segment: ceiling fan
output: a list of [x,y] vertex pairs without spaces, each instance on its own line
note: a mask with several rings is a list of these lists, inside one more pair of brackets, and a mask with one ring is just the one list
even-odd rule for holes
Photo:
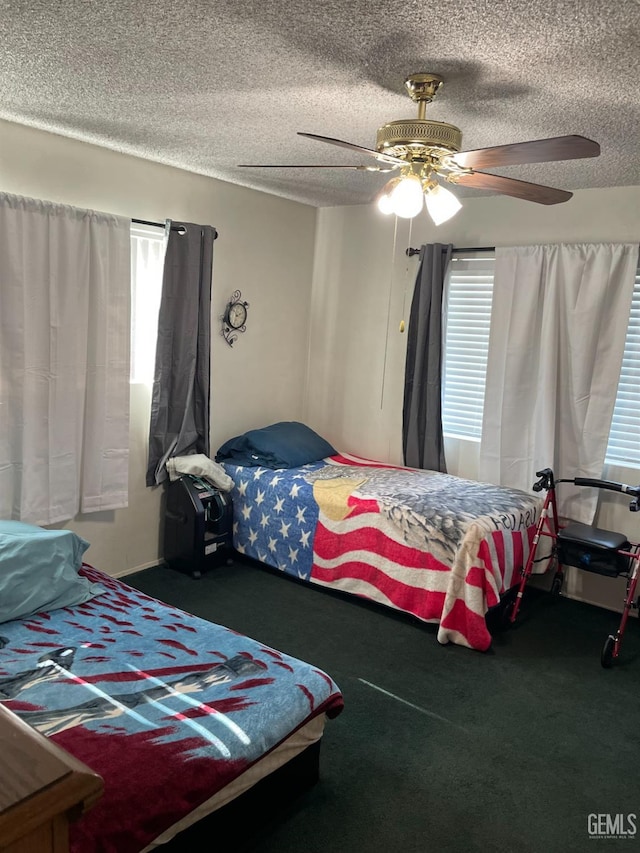
[[546,205],[561,203],[571,199],[571,192],[485,172],[481,169],[600,156],[600,145],[578,134],[521,142],[461,152],[462,132],[452,124],[426,119],[426,105],[432,102],[443,83],[443,78],[433,73],[417,73],[406,77],[405,86],[411,99],[418,104],[418,117],[389,122],[378,129],[375,150],[338,139],[300,131],[301,136],[349,149],[374,158],[380,165],[259,165],[239,164],[243,168],[342,168],[376,172],[400,171],[398,175],[390,179],[377,197],[378,205],[382,212],[410,218],[420,213],[424,201],[434,222],[440,224],[454,215],[461,206],[457,198],[439,183],[438,178],[450,183],[498,193]]

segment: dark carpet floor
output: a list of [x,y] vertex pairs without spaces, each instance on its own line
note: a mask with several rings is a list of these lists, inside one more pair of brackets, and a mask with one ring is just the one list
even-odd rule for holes
[[[250,850],[262,853],[397,853],[553,853],[634,851],[640,849],[640,828],[635,838],[615,839],[592,838],[589,834],[589,814],[624,815],[640,816],[640,626],[635,618],[629,624],[619,661],[611,671],[600,667],[600,651],[607,634],[618,626],[619,614],[531,590],[522,623],[508,631],[495,629],[492,648],[486,653],[437,644],[435,628],[363,601],[302,584],[249,562],[214,569],[198,580],[160,566],[123,579],[148,594],[214,622],[218,622],[326,670],[344,693],[345,709],[337,719],[328,721],[322,746],[320,781],[273,821],[256,828]],[[210,851],[228,849],[211,839]]]

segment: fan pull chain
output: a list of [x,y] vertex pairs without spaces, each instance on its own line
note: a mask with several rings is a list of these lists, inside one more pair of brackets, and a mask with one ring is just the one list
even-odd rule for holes
[[388,296],[387,319],[382,379],[380,408],[383,409],[384,392],[389,335],[391,306],[391,302],[393,290],[395,260],[397,241],[398,217],[395,215],[393,242],[391,260],[390,280]]

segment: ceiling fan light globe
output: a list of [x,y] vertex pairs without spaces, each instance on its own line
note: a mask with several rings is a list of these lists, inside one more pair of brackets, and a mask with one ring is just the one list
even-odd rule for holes
[[381,213],[385,215],[389,215],[393,213],[393,204],[389,194],[385,193],[378,198],[377,205],[378,209]]
[[421,210],[423,205],[424,195],[420,179],[415,175],[409,175],[402,178],[395,188],[391,192],[390,197],[393,212],[398,216],[402,218],[414,218]]
[[425,201],[428,212],[433,221],[436,225],[440,225],[450,219],[461,209],[462,205],[455,195],[447,189],[438,184],[427,193],[425,197]]
[[387,182],[378,195],[376,199],[376,205],[379,211],[385,215],[393,214],[393,203],[391,199],[391,195],[395,187],[397,186],[401,179],[400,177],[393,177]]

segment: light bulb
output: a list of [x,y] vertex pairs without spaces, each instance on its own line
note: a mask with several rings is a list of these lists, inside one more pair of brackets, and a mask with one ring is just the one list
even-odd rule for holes
[[389,192],[385,192],[380,195],[377,202],[377,206],[380,212],[386,215],[390,215],[393,211],[393,204]]
[[437,183],[426,195],[426,203],[427,209],[432,219],[436,225],[441,224],[451,218],[461,209],[462,205],[454,194]]
[[381,191],[377,199],[377,206],[380,212],[386,215],[393,213],[393,204],[391,198],[391,194],[393,190],[399,182],[400,178],[396,177],[387,182]]
[[398,216],[402,218],[411,218],[417,215],[422,208],[424,195],[420,178],[416,175],[408,175],[403,177],[390,194],[393,212]]

